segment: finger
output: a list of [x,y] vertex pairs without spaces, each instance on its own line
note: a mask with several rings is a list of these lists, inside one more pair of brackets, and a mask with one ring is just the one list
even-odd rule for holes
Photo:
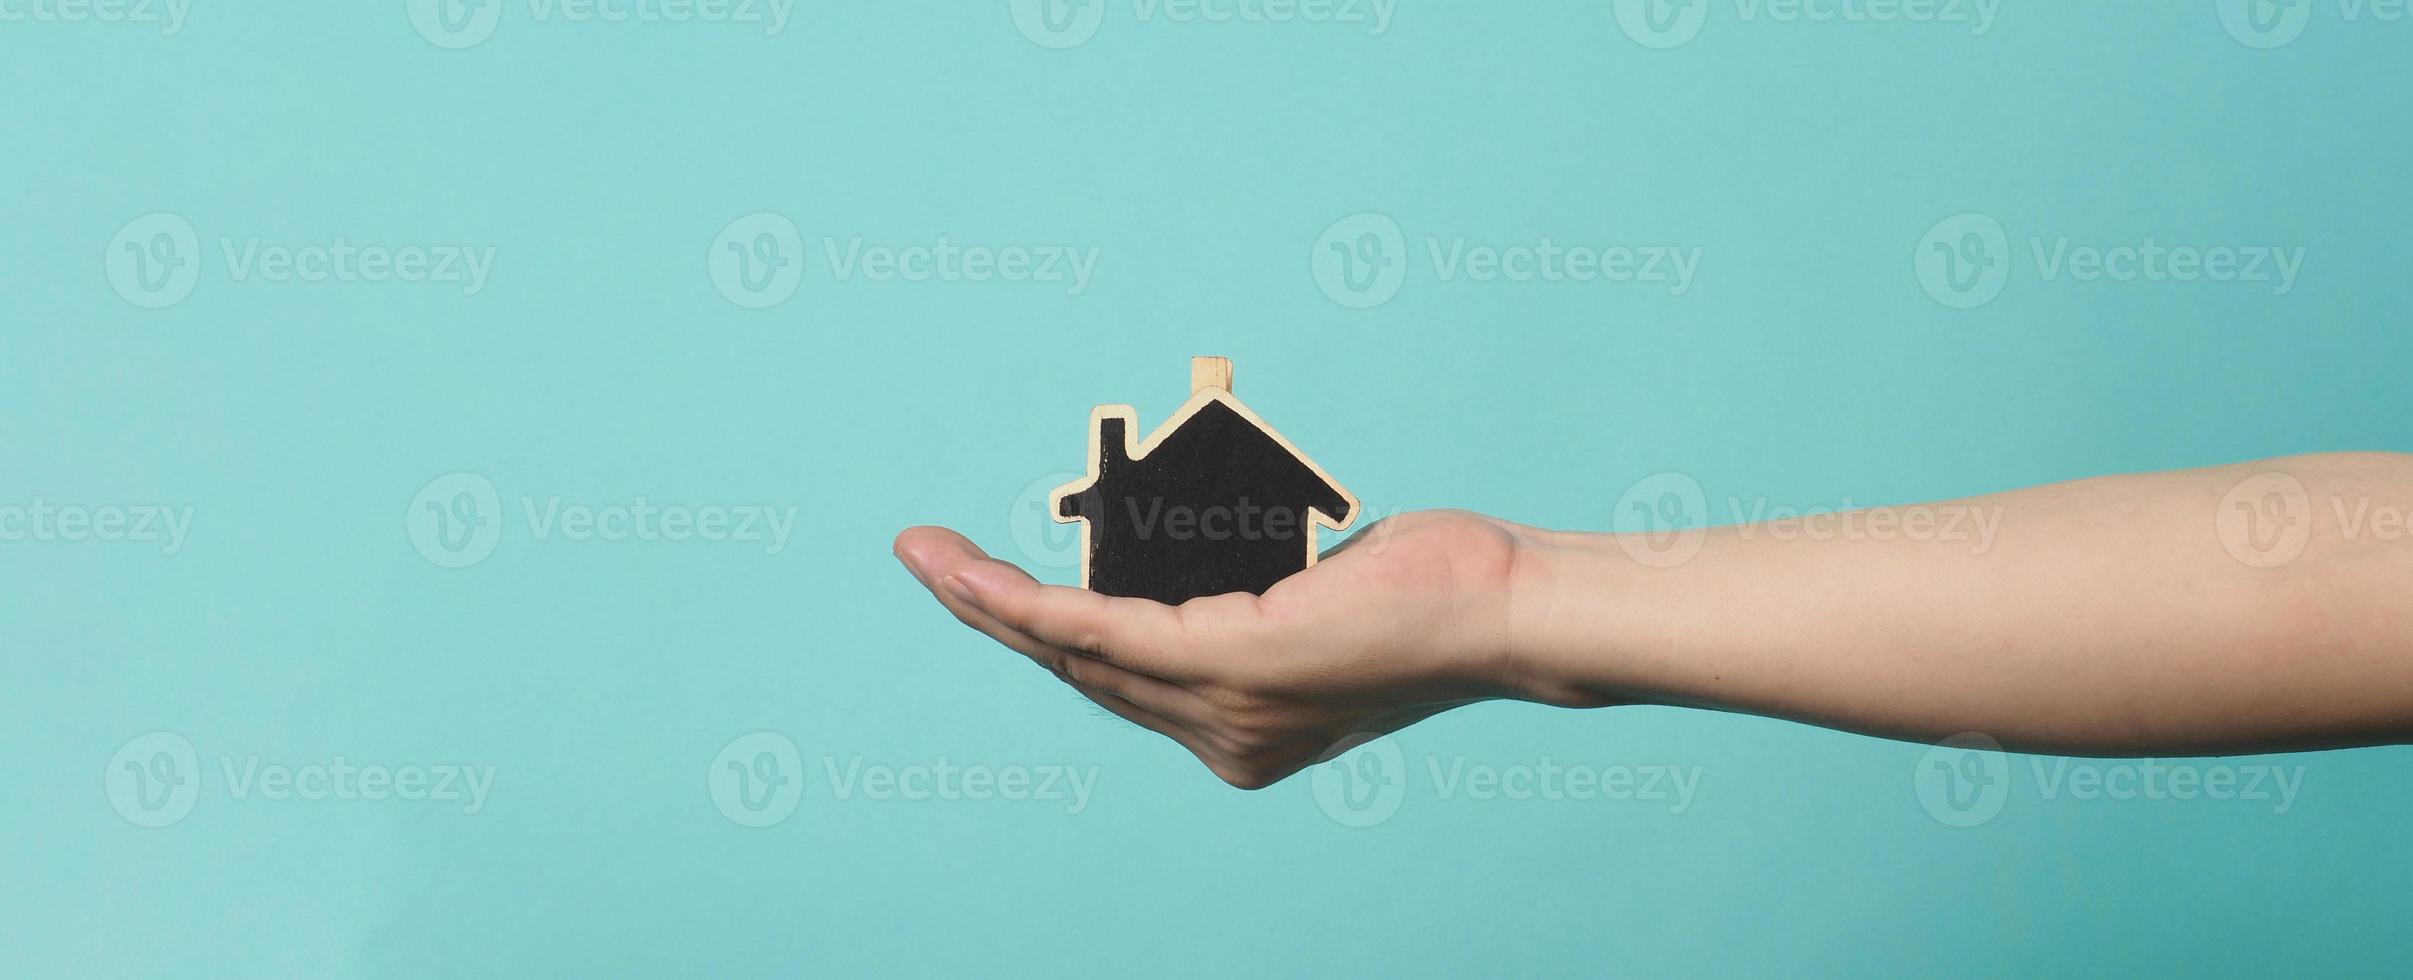
[[961,536],[939,528],[916,528],[899,537],[898,554],[929,584],[937,584],[943,592],[948,578],[964,587],[963,598],[1009,628],[1065,650],[1151,676],[1186,684],[1205,678],[1204,662],[1187,655],[1182,614],[1173,607],[1143,599],[1105,596],[1088,590],[1042,585],[1015,566],[988,558]]
[[[1110,694],[1090,691],[1075,685],[1076,689],[1110,712],[1167,737],[1189,752],[1216,777],[1236,786],[1262,787],[1278,780],[1251,771],[1247,766],[1213,747],[1211,742],[1194,731],[1182,727],[1167,720],[1150,715],[1127,702],[1120,702]],[[1299,768],[1294,766],[1278,775],[1287,776]]]
[[1077,655],[1012,628],[947,586],[948,579],[935,584],[923,583],[958,620],[1049,669],[1069,683],[1108,692],[1157,715],[1193,721],[1209,718],[1211,709],[1198,695],[1177,685],[1100,660]]
[[943,589],[938,592],[944,604],[959,620],[1041,665],[1071,685],[1103,692],[1132,703],[1151,714],[1189,723],[1202,723],[1211,717],[1212,709],[1199,695],[1178,685],[1092,658],[1077,655],[1015,630]]
[[1100,707],[1133,724],[1168,738],[1210,766],[1215,764],[1210,755],[1211,749],[1202,738],[1174,721],[1155,714],[1126,699],[1104,690],[1092,688],[1078,683],[1068,682],[1070,686]]
[[952,577],[965,588],[972,601],[1008,626],[1056,646],[1171,681],[1189,683],[1204,679],[1208,672],[1204,661],[1188,653],[1182,614],[1173,607],[1147,599],[1107,596],[1089,590],[1040,584],[1010,566],[987,562],[962,568]]

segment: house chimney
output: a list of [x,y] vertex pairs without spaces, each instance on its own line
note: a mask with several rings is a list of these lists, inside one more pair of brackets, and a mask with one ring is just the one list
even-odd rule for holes
[[1228,358],[1200,356],[1191,358],[1191,382],[1193,395],[1210,388],[1228,392],[1232,390],[1233,376],[1232,364]]
[[1108,474],[1129,461],[1125,418],[1106,416],[1097,419],[1100,456],[1097,468],[1099,480],[1104,480]]

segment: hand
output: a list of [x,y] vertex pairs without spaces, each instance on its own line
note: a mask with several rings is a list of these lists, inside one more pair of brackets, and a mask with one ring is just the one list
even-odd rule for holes
[[1244,593],[1198,598],[1177,606],[1039,583],[1013,565],[991,559],[959,534],[935,526],[907,529],[894,544],[898,557],[957,619],[1037,662],[1105,709],[1182,744],[1220,778],[1243,789],[1262,788],[1352,745],[1460,705],[1516,694],[1512,610],[1522,528],[1490,518],[1458,512],[1424,512],[1379,521],[1260,597]]

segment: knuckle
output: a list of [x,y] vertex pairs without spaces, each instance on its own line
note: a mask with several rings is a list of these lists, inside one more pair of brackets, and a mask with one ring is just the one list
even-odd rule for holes
[[1242,718],[1224,717],[1200,733],[1220,755],[1242,765],[1274,766],[1296,754],[1300,730],[1285,718],[1269,713],[1261,713]]
[[1216,748],[1229,757],[1244,760],[1260,757],[1279,747],[1282,741],[1273,731],[1253,724],[1227,722],[1210,731],[1209,736]]
[[1235,728],[1252,727],[1260,721],[1269,708],[1267,700],[1253,692],[1229,686],[1217,686],[1200,690],[1199,695],[1223,722]]
[[1020,632],[1028,633],[1031,623],[1032,617],[1027,609],[1016,603],[1010,602],[997,602],[984,606],[974,607],[967,603],[967,608],[979,613],[1010,629]]
[[1111,676],[1097,669],[1095,665],[1078,657],[1064,657],[1056,671],[1069,682],[1077,686],[1102,692],[1119,697],[1121,694]]
[[1272,752],[1281,746],[1284,740],[1270,730],[1252,727],[1239,729],[1234,735],[1233,739],[1240,754],[1246,757],[1259,757]]
[[1245,757],[1248,753],[1247,746],[1237,737],[1221,729],[1210,729],[1200,733],[1208,748],[1223,758],[1236,759]]
[[1056,653],[1039,660],[1043,666],[1060,680],[1076,686],[1093,687],[1086,668],[1079,657]]

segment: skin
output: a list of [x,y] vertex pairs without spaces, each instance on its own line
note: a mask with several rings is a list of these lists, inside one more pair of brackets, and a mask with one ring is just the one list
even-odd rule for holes
[[[2178,472],[2103,477],[1927,505],[1856,512],[1858,524],[1775,522],[1698,531],[1690,558],[1671,537],[1547,531],[1461,511],[1413,513],[1381,521],[1266,593],[1206,597],[1175,606],[1042,584],[945,528],[913,527],[896,538],[897,557],[959,620],[1040,664],[1107,710],[1176,741],[1232,786],[1262,788],[1358,742],[1468,703],[1505,698],[1579,709],[1651,702],[1750,713],[1919,742],[1979,731],[2016,750],[2084,755],[2204,755],[2394,744],[2413,730],[2413,456],[2337,452]],[[2301,527],[2299,552],[2278,531]],[[1980,518],[1999,524],[1989,540],[1978,535]]]

